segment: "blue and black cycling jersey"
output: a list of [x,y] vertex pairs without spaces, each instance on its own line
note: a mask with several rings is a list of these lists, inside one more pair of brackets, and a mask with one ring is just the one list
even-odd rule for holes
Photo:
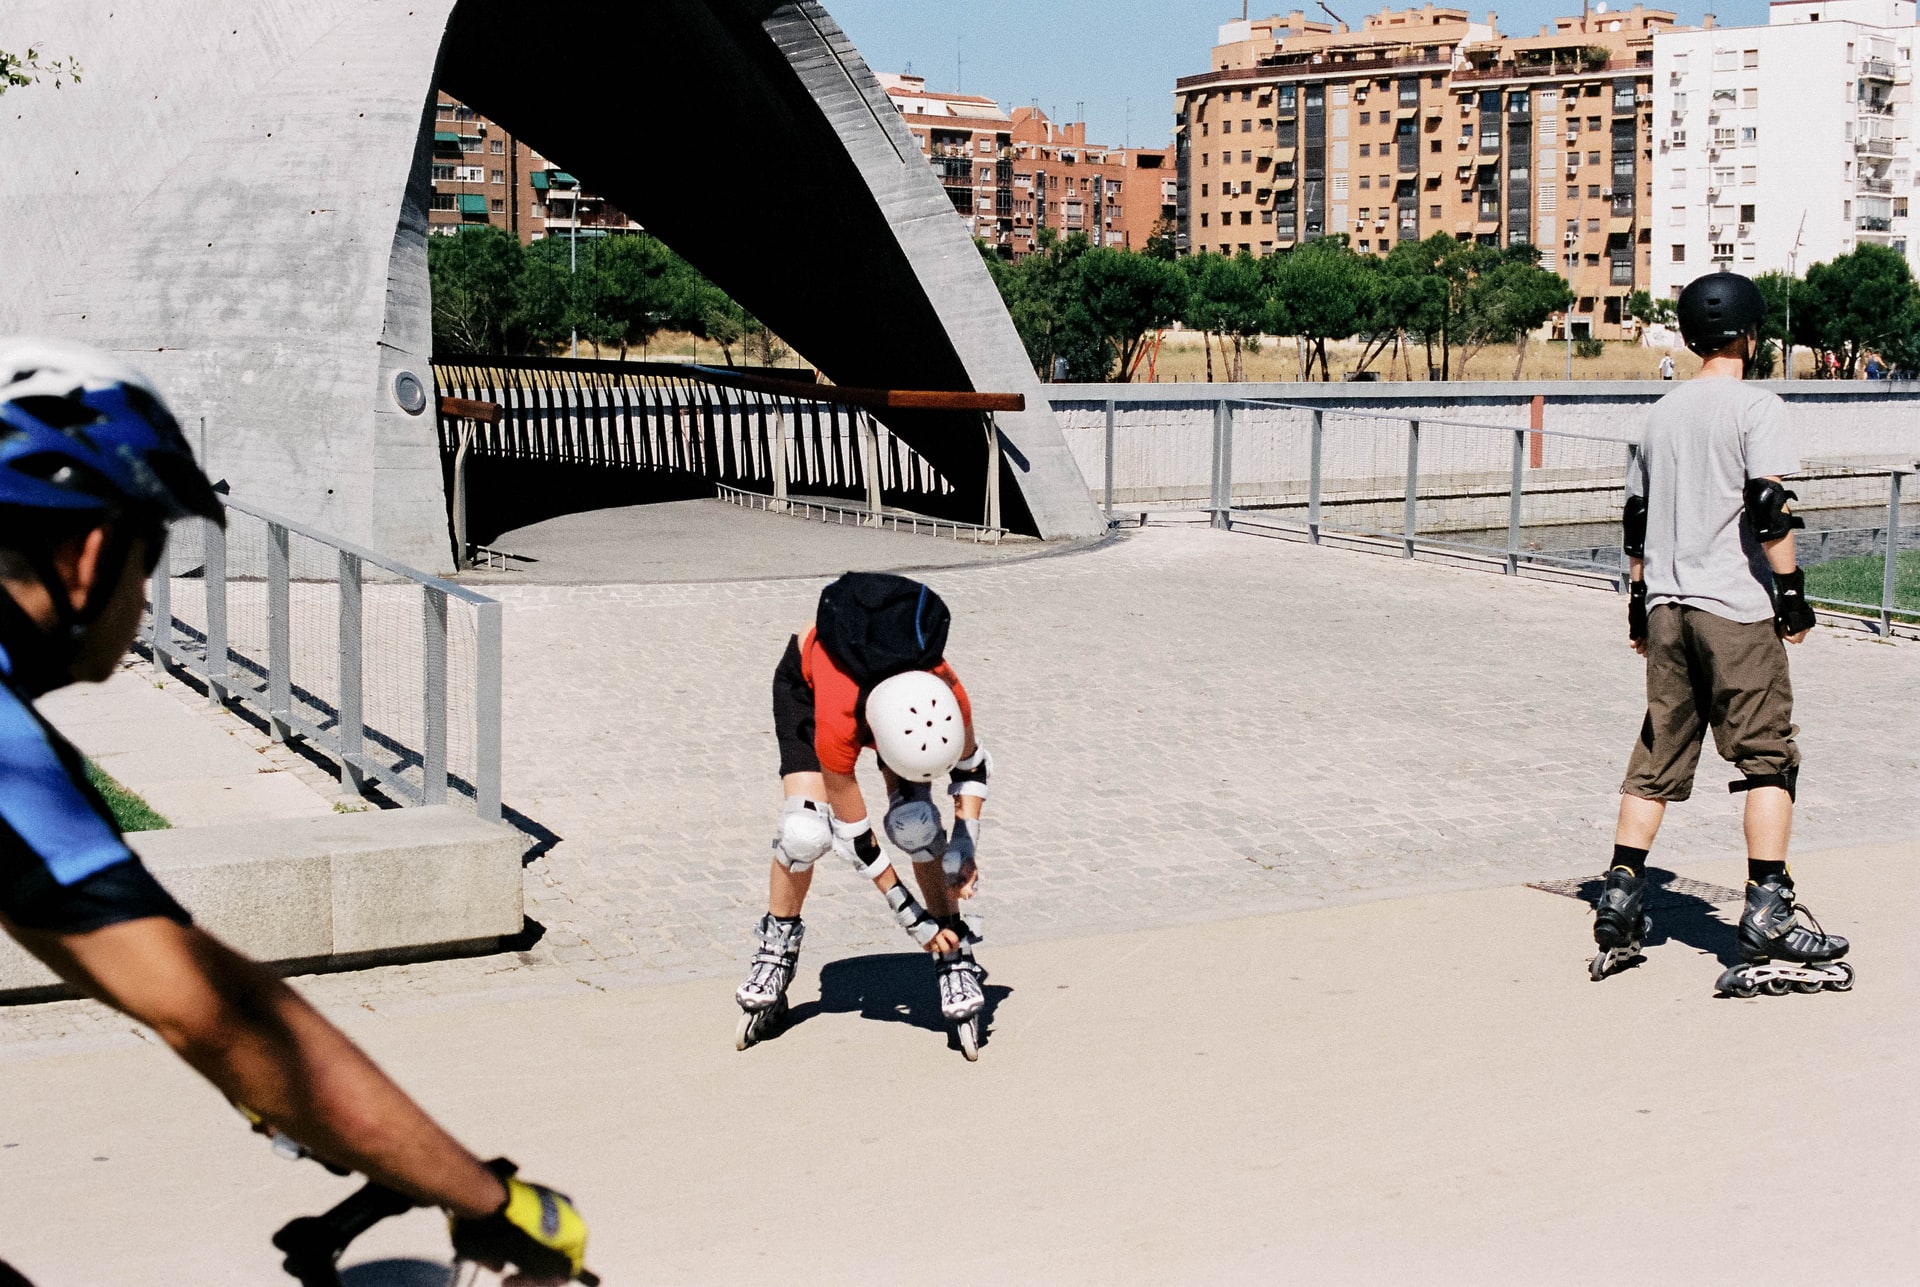
[[0,590],[0,680],[0,914],[17,927],[64,934],[81,933],[130,920],[159,915],[186,925],[191,919],[129,850],[107,805],[87,779],[83,756],[41,716],[16,679],[15,655],[35,641],[21,638],[21,614]]

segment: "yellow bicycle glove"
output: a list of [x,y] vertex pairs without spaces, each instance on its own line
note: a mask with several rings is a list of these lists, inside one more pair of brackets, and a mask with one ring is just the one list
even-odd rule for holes
[[[516,1179],[509,1169],[502,1177],[508,1196],[502,1210],[480,1220],[450,1218],[450,1232],[457,1256],[499,1270],[511,1265],[524,1276],[558,1284],[577,1279],[589,1283],[597,1281],[583,1269],[588,1233],[586,1224],[567,1196],[546,1187]],[[498,1171],[511,1167],[511,1163],[489,1164]]]

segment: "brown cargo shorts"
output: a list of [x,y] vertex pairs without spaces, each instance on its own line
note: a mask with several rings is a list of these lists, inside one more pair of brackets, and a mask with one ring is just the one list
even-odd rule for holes
[[1786,774],[1801,763],[1792,720],[1792,694],[1786,650],[1771,621],[1736,623],[1698,608],[1668,603],[1655,607],[1649,615],[1647,666],[1647,712],[1621,788],[1623,794],[1669,802],[1689,799],[1704,735],[1711,728],[1719,754],[1747,776]]

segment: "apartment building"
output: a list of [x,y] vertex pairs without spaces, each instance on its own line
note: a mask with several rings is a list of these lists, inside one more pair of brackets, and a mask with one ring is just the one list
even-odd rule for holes
[[525,245],[551,234],[590,237],[639,230],[640,225],[599,197],[582,190],[576,180],[512,134],[449,95],[437,95],[429,218],[429,234],[449,235],[468,225],[491,225],[507,230]]
[[1446,220],[1440,188],[1453,150],[1450,132],[1443,128],[1454,103],[1447,84],[1461,45],[1491,39],[1492,26],[1471,22],[1464,10],[1431,6],[1369,15],[1360,30],[1308,20],[1300,14],[1223,25],[1208,73],[1181,78],[1176,85],[1176,238],[1182,252],[1268,253],[1333,233],[1348,233],[1355,248],[1382,254],[1398,241],[1423,237]]
[[924,77],[884,72],[878,77],[923,153],[935,169],[956,211],[966,220],[971,234],[1011,259],[1033,252],[1039,229],[1048,226],[1063,235],[1084,232],[1095,245],[1142,249],[1158,225],[1171,222],[1174,193],[1171,149],[1107,148],[1087,143],[1085,122],[1058,124],[1035,106],[1008,111],[991,98],[927,90]]
[[1675,13],[1637,6],[1611,13],[1602,5],[1579,16],[1559,18],[1532,37],[1505,37],[1464,47],[1452,77],[1458,125],[1450,198],[1456,214],[1449,231],[1490,244],[1533,243],[1542,253],[1542,263],[1562,273],[1577,296],[1570,323],[1575,333],[1616,339],[1633,327],[1625,305],[1632,292],[1649,288],[1653,258],[1652,168],[1655,128],[1655,41],[1675,29]]
[[1749,275],[1806,268],[1872,242],[1915,258],[1910,211],[1914,166],[1913,42],[1916,32],[1913,0],[1781,0],[1769,6],[1768,25],[1665,33],[1654,42],[1654,79],[1660,125],[1653,174],[1653,290],[1673,298],[1693,277],[1723,267]]
[[1177,228],[1181,250],[1265,254],[1341,232],[1358,251],[1384,255],[1398,242],[1442,233],[1488,245],[1535,244],[1579,297],[1569,324],[1575,334],[1622,335],[1627,295],[1647,284],[1651,249],[1640,214],[1651,194],[1653,37],[1674,26],[1674,14],[1642,7],[1559,19],[1531,37],[1503,37],[1492,20],[1475,24],[1464,10],[1431,6],[1368,15],[1358,32],[1299,14],[1224,25],[1208,73],[1180,79],[1176,86]]

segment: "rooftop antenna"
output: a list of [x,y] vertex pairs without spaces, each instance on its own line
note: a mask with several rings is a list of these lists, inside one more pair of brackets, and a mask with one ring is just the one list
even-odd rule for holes
[[963,82],[962,78],[963,64],[961,48],[962,44],[962,37],[956,37],[956,94],[963,93]]

